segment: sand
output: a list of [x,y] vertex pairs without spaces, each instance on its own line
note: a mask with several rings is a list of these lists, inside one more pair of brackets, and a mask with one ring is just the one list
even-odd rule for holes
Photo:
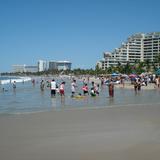
[[[115,84],[115,88],[118,88],[131,89],[129,90],[133,89],[134,91],[134,87],[133,83],[132,85],[130,81],[125,81],[125,85],[124,86],[121,84]],[[142,90],[151,90],[160,89],[156,87],[154,83],[148,83],[148,85],[147,86],[143,85],[141,87]],[[90,80],[90,82],[94,81],[96,84],[100,84],[101,82],[102,81],[98,78],[91,77]]]
[[[134,85],[130,83],[126,82],[128,83],[125,83],[124,88],[122,84],[116,84],[115,87],[118,88],[130,89],[134,90]],[[146,86],[142,85],[141,88],[141,90],[151,90],[160,89],[156,87],[155,84],[151,83],[150,83]]]
[[146,106],[140,105],[135,106],[125,106],[109,108],[93,109],[88,110],[86,109],[79,110],[77,109],[73,110],[53,111],[49,112],[15,115],[0,115],[0,160],[151,160],[160,159],[160,105],[150,105]]

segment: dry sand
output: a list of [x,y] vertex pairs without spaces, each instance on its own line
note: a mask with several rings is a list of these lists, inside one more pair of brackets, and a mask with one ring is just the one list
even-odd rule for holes
[[43,113],[38,113],[19,115],[0,115],[0,160],[160,160],[160,105],[154,105],[142,106],[126,106],[109,108],[85,110],[76,110],[54,111]]

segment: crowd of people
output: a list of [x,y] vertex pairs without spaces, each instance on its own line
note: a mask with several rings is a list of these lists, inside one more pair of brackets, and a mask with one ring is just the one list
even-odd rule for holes
[[[115,77],[110,76],[106,77],[99,77],[99,81],[93,81],[97,79],[91,79],[91,81],[89,77],[82,78],[82,77],[78,79],[77,77],[75,78],[72,77],[69,82],[67,81],[66,83],[63,79],[61,82],[57,82],[55,79],[49,80],[47,80],[41,79],[40,83],[40,87],[41,91],[44,91],[46,87],[49,88],[50,88],[51,96],[52,97],[56,97],[56,95],[60,95],[62,97],[66,96],[65,95],[65,84],[70,85],[70,92],[71,98],[88,96],[89,95],[92,97],[100,96],[99,95],[101,91],[101,87],[106,86],[108,86],[108,93],[109,97],[114,97],[114,88],[115,84],[121,84],[121,85],[124,89],[126,81],[127,82],[130,81],[134,88],[135,92],[140,91],[142,86],[146,86],[150,83],[154,83],[155,84],[155,88],[160,88],[160,77],[155,75],[147,75],[133,76],[132,74],[132,77],[117,76]],[[12,84],[14,90],[16,90],[16,82],[15,80]],[[36,80],[34,79],[31,80],[32,84],[34,85],[36,84]],[[77,80],[75,79],[77,79],[82,82],[77,84]]]
[[[104,80],[102,77],[100,84],[93,81],[89,82],[89,80],[84,79],[83,78],[82,83],[81,87],[80,84],[77,84],[77,80],[74,78],[69,82],[70,84],[70,88],[71,98],[78,98],[86,96],[89,96],[94,97],[99,96],[100,92],[100,86],[106,85]],[[65,86],[66,82],[64,81],[63,81],[59,84],[57,83],[55,79],[50,80],[52,81],[47,81],[41,80],[40,85],[41,92],[42,90],[43,92],[46,85],[51,91],[51,97],[56,97],[56,95],[65,96]],[[114,85],[111,80],[111,82],[108,85],[108,92],[110,97],[113,97],[114,95]],[[33,85],[35,82],[33,83],[32,81]]]
[[160,77],[155,75],[156,76],[151,76],[145,75],[147,76],[141,76],[133,77],[131,78],[131,82],[134,86],[134,90],[137,92],[138,91],[140,91],[142,86],[146,86],[150,83],[154,83],[156,85],[153,87],[158,88],[160,88]]

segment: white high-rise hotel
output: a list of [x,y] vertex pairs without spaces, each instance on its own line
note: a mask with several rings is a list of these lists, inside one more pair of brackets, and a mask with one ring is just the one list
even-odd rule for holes
[[39,60],[37,64],[38,65],[24,65],[26,64],[22,65],[15,65],[11,66],[13,67],[13,72],[22,72],[20,73],[27,72],[41,72],[49,70],[56,70],[54,69],[61,70],[71,70],[71,67],[72,63],[68,61],[50,61],[48,62],[43,60]]
[[134,61],[139,61],[144,62],[142,61],[148,60],[152,63],[155,59],[160,53],[160,32],[154,32],[152,33],[146,33],[148,34],[142,33],[136,34],[128,38],[126,42],[121,45],[120,47],[115,49],[112,53],[106,52],[104,54],[104,58],[100,61],[96,64],[98,64],[100,68],[105,69],[111,66],[115,66],[119,63],[121,63],[123,65],[127,63],[127,62],[134,63],[136,62]]
[[47,65],[47,61],[41,60],[39,60],[38,63],[38,70],[39,72],[46,71],[48,69]]

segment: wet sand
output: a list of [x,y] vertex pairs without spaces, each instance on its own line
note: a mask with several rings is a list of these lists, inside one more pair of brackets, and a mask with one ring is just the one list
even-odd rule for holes
[[140,105],[138,106],[127,106],[99,109],[93,109],[89,110],[85,109],[79,110],[72,110],[54,111],[42,113],[38,113],[19,115],[0,115],[0,159],[3,160],[145,160],[160,159],[160,105],[150,105],[146,106]]
[[[134,85],[130,83],[125,83],[124,88],[122,84],[118,84],[114,86],[117,88],[131,89],[134,90]],[[151,90],[160,89],[155,86],[155,84],[151,83],[150,83],[146,86],[141,86],[141,90]]]

